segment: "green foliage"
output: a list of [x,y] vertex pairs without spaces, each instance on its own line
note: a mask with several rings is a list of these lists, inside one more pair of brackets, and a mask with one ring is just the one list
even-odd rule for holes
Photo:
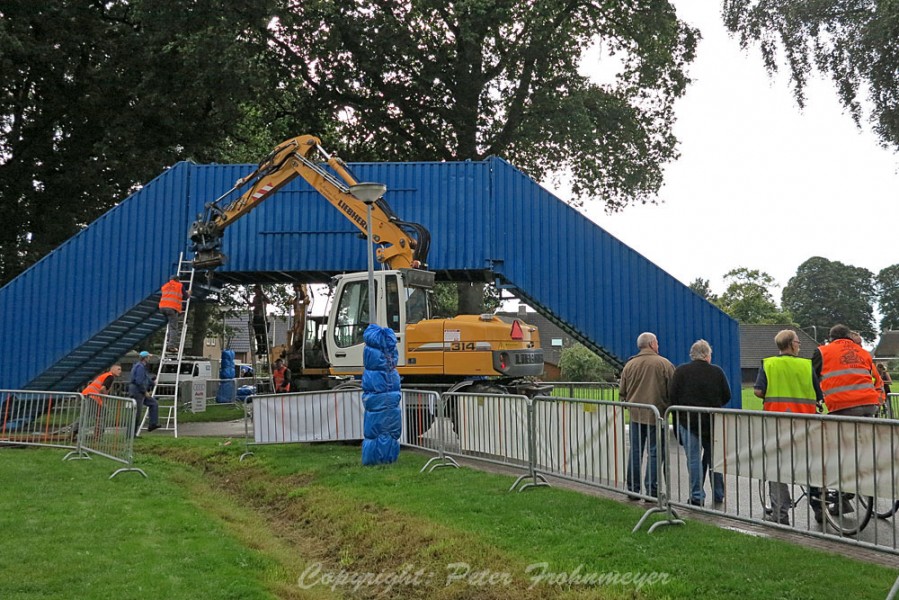
[[580,343],[576,343],[572,346],[562,350],[560,361],[561,376],[563,381],[584,382],[613,381],[615,377],[615,369],[607,362]]
[[712,292],[709,279],[698,278],[689,284],[689,288],[703,298],[712,303],[717,304],[719,299],[717,295]]
[[810,76],[817,70],[833,79],[841,102],[858,125],[861,121],[863,101],[872,106],[870,118],[883,144],[899,148],[899,53],[896,42],[899,37],[899,3],[894,1],[808,0],[724,0],[722,12],[725,24],[730,31],[738,34],[743,48],[757,42],[769,72],[776,72],[780,62],[784,62],[789,71],[797,102],[802,108],[805,104],[805,87]]
[[880,329],[883,331],[899,329],[899,263],[885,268],[879,272],[875,280],[879,304],[879,310],[882,316],[880,323]]
[[[440,0],[393,4],[376,0],[284,2],[272,40],[295,89],[308,90],[331,115],[336,139],[328,143],[352,160],[478,160],[500,154],[539,180],[550,174],[571,170],[574,192],[580,199],[598,197],[612,210],[634,202],[651,202],[662,181],[662,166],[677,157],[676,140],[672,133],[674,100],[684,94],[687,85],[686,66],[693,60],[698,32],[679,20],[668,0],[592,3],[548,0],[537,3],[508,0],[464,0],[450,3]],[[600,61],[616,74],[603,84],[592,83],[578,72],[583,55],[597,40],[601,40]]]
[[815,326],[824,331],[840,322],[859,332],[863,338],[870,340],[875,338],[873,314],[873,305],[876,295],[872,273],[866,269],[855,267],[820,257],[812,257],[799,266],[796,274],[783,289],[782,302],[785,310],[789,310],[798,324],[803,327]]
[[[448,318],[462,314],[480,314],[492,312],[500,306],[500,295],[495,286],[488,284],[471,284],[461,283],[457,284],[445,283],[437,283],[431,295],[432,309],[432,318]],[[473,297],[468,303],[467,307],[460,302],[460,287],[463,294],[469,290]]]
[[740,267],[729,271],[724,277],[728,287],[717,303],[725,312],[742,323],[763,324],[787,324],[791,322],[790,314],[779,311],[768,288],[775,286],[775,280],[767,273],[757,270],[752,270]]
[[[6,483],[0,496],[0,511],[12,515],[0,545],[4,559],[3,576],[0,580],[0,596],[6,600],[27,600],[39,598],[78,598],[82,600],[156,598],[183,600],[206,598],[265,600],[273,597],[269,579],[279,573],[279,564],[258,547],[251,548],[237,540],[226,521],[216,519],[196,505],[198,498],[185,488],[185,477],[161,461],[142,457],[140,465],[151,479],[143,479],[138,473],[123,473],[111,480],[107,478],[117,465],[105,459],[62,462],[58,450],[3,450],[0,454],[0,477]],[[217,503],[232,506],[232,502],[218,494]],[[233,514],[240,515],[244,508],[238,507]]]
[[[6,0],[2,3],[0,23],[0,209],[9,225],[0,230],[0,286],[170,165],[181,160],[208,162],[241,157],[257,160],[271,149],[270,136],[257,142],[265,152],[252,145],[264,130],[261,123],[282,123],[275,100],[293,103],[291,130],[299,123],[320,124],[309,100],[302,102],[302,89],[287,95],[272,94],[283,78],[274,66],[266,66],[268,27],[275,0],[221,2],[217,0],[112,0],[107,2]],[[241,154],[236,147],[246,144],[253,151]]]

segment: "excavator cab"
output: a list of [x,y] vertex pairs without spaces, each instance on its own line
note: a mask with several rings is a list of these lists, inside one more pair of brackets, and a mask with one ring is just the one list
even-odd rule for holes
[[[340,276],[334,279],[335,291],[330,313],[326,344],[328,360],[334,375],[359,373],[363,364],[364,331],[372,320],[369,316],[369,288],[367,272],[359,272]],[[405,365],[405,352],[404,335],[408,324],[416,323],[429,317],[429,306],[427,300],[427,290],[434,286],[434,272],[411,269],[375,271],[374,276],[374,286],[376,313],[374,322],[392,329],[397,336],[399,356],[397,367]]]

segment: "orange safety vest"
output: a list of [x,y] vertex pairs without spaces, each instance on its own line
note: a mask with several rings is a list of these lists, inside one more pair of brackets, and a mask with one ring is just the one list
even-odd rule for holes
[[159,309],[170,308],[175,310],[180,313],[182,311],[183,291],[183,287],[180,281],[175,280],[171,280],[162,286],[162,296],[159,303]]
[[290,392],[290,382],[285,380],[285,372],[288,370],[286,366],[283,366],[279,369],[273,369],[273,375],[275,386],[275,391],[278,392],[282,391],[286,392]]
[[883,384],[869,353],[849,339],[837,339],[826,345],[818,347],[822,357],[821,385],[828,411],[832,412],[858,406],[878,404],[882,398]]
[[96,378],[81,391],[82,395],[89,396],[95,396],[93,399],[97,402],[102,405],[102,398],[96,395],[100,394],[101,388],[102,390],[104,380],[108,377],[113,375],[111,371],[102,374]]

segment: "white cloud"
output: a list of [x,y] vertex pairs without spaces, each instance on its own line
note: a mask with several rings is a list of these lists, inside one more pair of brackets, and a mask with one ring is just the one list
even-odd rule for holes
[[[757,48],[742,52],[737,41],[728,36],[719,16],[719,3],[707,0],[674,0],[680,17],[701,29],[703,37],[690,73],[695,80],[677,106],[676,134],[681,141],[681,158],[667,168],[660,206],[635,206],[615,215],[606,215],[600,205],[588,206],[587,215],[611,233],[686,284],[698,277],[709,279],[714,290],[723,292],[722,275],[739,266],[766,271],[784,286],[802,262],[816,255],[878,272],[882,268],[899,262],[891,230],[899,188],[899,156],[881,148],[871,131],[859,131],[839,104],[832,83],[815,79],[807,90],[807,108],[801,113],[783,74],[772,80],[765,71]],[[556,189],[557,196],[567,197],[567,190]],[[771,290],[779,302],[780,290]]]

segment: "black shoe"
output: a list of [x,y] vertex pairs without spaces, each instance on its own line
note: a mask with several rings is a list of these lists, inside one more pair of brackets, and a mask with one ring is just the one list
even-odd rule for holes
[[766,514],[763,520],[789,526],[790,525],[790,521],[788,516],[778,517],[772,513],[773,514]]
[[822,512],[820,510],[814,512],[814,521],[819,524],[822,524],[824,519]]
[[701,507],[703,506],[703,502],[698,500],[692,499],[693,498],[689,499],[688,504],[692,506],[697,506]]
[[160,428],[160,425],[156,424],[152,424],[148,426],[148,432],[150,432]]

